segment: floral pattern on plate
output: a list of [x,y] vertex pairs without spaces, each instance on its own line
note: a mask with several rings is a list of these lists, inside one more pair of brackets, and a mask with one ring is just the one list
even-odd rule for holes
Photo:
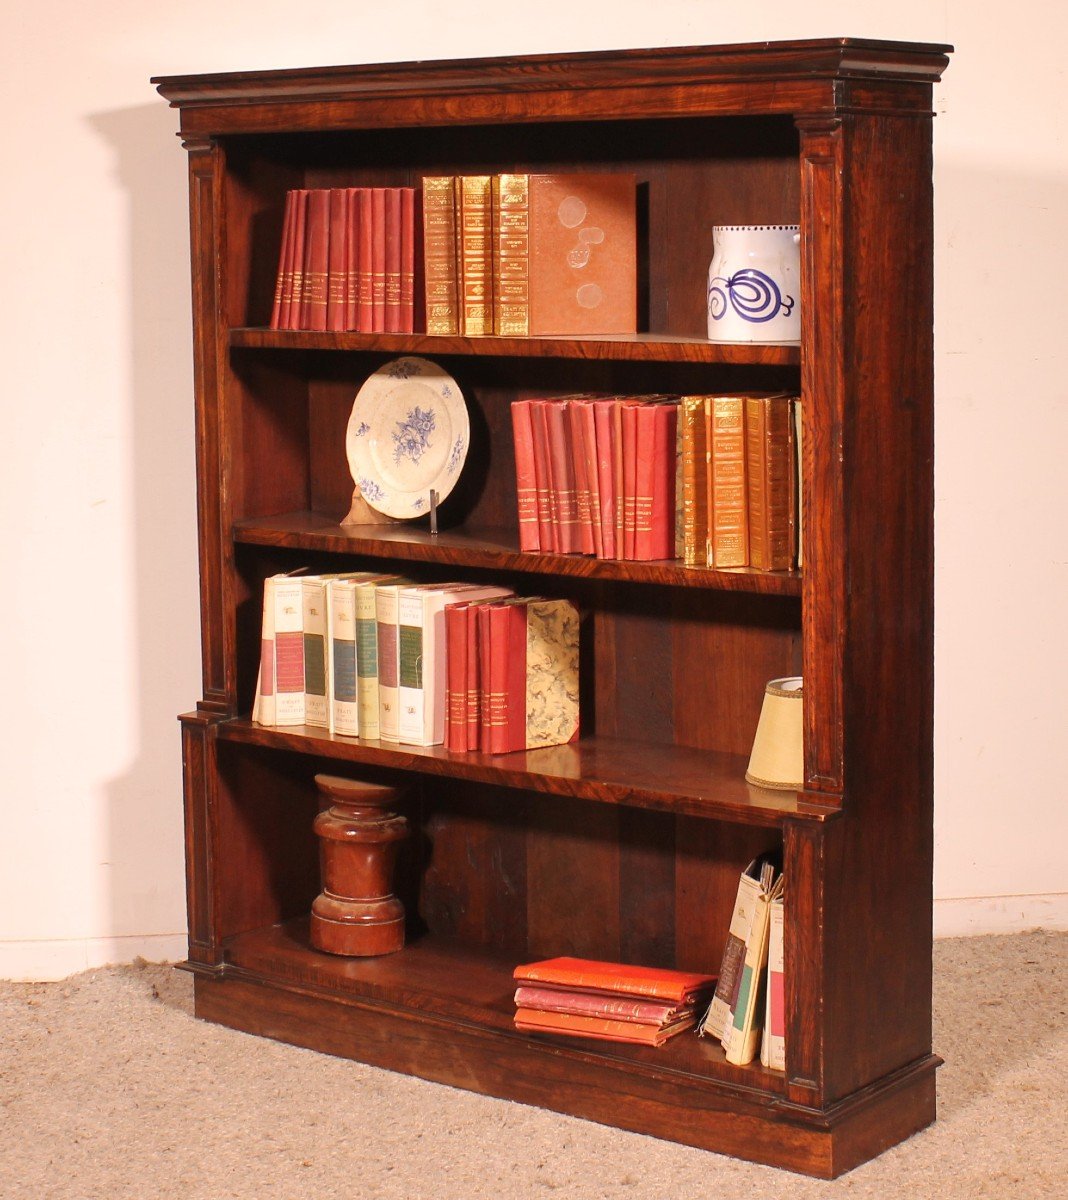
[[355,398],[347,429],[346,448],[350,470],[367,503],[380,512],[396,518],[411,518],[428,510],[430,490],[437,490],[440,503],[454,488],[468,451],[470,436],[469,416],[458,384],[435,363],[409,355],[386,364],[367,379]]

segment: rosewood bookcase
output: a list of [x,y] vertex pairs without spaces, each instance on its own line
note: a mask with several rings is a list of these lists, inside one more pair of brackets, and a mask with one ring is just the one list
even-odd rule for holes
[[[933,1121],[937,1059],[931,1052],[933,447],[931,94],[950,47],[830,38],[817,41],[159,78],[153,81],[179,113],[189,162],[204,695],[182,722],[189,929],[197,1015],[226,1025],[425,1077],[812,1174],[835,1177]],[[641,333],[634,337],[513,339],[268,330],[287,188],[418,184],[423,175],[559,170],[634,171],[642,191]],[[583,615],[582,738],[578,744],[497,758],[333,737],[311,728],[268,729],[252,724],[263,578],[301,565],[323,570],[391,566],[421,580],[493,580],[578,603]],[[519,553],[508,402],[519,397],[585,392],[719,392],[737,389],[793,389],[803,396],[803,572],[769,574]],[[786,1073],[727,1064],[718,1045],[684,1034],[660,1050],[520,1034],[512,1028],[511,971],[519,961],[562,954],[716,971],[741,868],[766,849],[782,850],[787,880]],[[420,524],[342,527],[351,494],[343,432],[354,395],[371,371],[402,352],[431,356],[461,383],[472,418],[472,453],[435,539]],[[315,952],[307,914],[319,887],[314,774],[320,771],[404,787],[411,830],[397,880],[411,920],[403,952],[359,961]],[[704,293],[712,224],[801,223],[802,345],[716,345],[705,340]],[[761,791],[743,780],[766,680],[804,674],[804,791]]]

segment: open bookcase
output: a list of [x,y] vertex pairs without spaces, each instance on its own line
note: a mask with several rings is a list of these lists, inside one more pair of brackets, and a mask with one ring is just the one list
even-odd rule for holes
[[[949,47],[840,40],[166,78],[153,81],[179,111],[190,174],[204,697],[183,720],[190,967],[198,1016],[285,1041],[815,1175],[836,1176],[933,1120],[937,1058],[931,1054],[933,341],[932,337],[931,94]],[[286,190],[293,187],[416,185],[428,175],[558,170],[634,171],[642,188],[641,333],[596,339],[432,337],[268,330]],[[267,575],[305,565],[323,571],[390,565],[420,580],[490,580],[577,603],[583,615],[581,741],[569,746],[495,757],[333,737],[320,730],[262,728],[249,720],[259,656],[261,588]],[[804,572],[770,574],[518,552],[510,400],[582,392],[724,392],[742,388],[802,394]],[[728,1064],[717,1042],[682,1034],[660,1050],[517,1033],[512,1026],[511,971],[518,962],[562,954],[713,972],[718,969],[741,868],[767,849],[782,850],[786,880],[786,1073]],[[372,371],[402,352],[432,357],[461,384],[471,415],[472,451],[434,539],[422,525],[342,526],[352,493],[343,434],[355,392]],[[308,912],[319,885],[314,774],[322,770],[406,786],[412,829],[396,882],[409,914],[408,946],[395,956],[357,960],[317,953],[308,942]],[[801,223],[803,344],[722,346],[705,341],[704,293],[713,224]],[[799,673],[805,680],[805,788],[800,794],[751,788],[743,779],[767,679]]]

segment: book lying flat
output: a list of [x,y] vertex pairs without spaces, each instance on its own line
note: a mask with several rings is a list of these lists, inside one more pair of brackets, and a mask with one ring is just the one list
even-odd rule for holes
[[565,956],[518,966],[512,975],[518,983],[563,986],[578,990],[643,997],[652,997],[680,1004],[690,1004],[699,996],[715,987],[716,976],[683,971],[585,959]]
[[647,1045],[659,1047],[672,1036],[693,1026],[693,1015],[679,1019],[666,1026],[645,1025],[627,1021],[585,1016],[571,1013],[551,1013],[522,1008],[516,1011],[515,1027],[522,1031],[552,1033]]
[[642,1000],[620,994],[612,995],[582,991],[523,985],[516,989],[513,1000],[518,1008],[536,1009],[542,1012],[567,1013],[651,1025],[662,1026],[694,1014],[694,1005],[681,1005],[671,1001]]

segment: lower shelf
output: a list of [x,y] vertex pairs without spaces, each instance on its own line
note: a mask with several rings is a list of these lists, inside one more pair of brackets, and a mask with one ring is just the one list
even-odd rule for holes
[[234,1028],[474,1091],[543,1107],[611,1125],[825,1178],[835,1177],[927,1126],[935,1117],[934,1072],[939,1060],[930,1055],[823,1111],[788,1103],[783,1075],[757,1066],[739,1068],[726,1063],[719,1047],[685,1033],[659,1049],[518,1033],[511,1024],[512,961],[428,936],[395,955],[367,960],[334,959],[310,948],[305,919],[237,935],[225,943],[224,963],[217,968],[193,963],[197,1016]]
[[784,1073],[766,1069],[758,1063],[742,1068],[727,1062],[720,1044],[690,1032],[677,1035],[659,1049],[588,1039],[521,1033],[514,1028],[513,971],[518,961],[427,933],[398,953],[374,958],[345,958],[322,953],[311,947],[306,917],[285,923],[241,935],[226,942],[226,961],[262,977],[320,989],[371,1003],[400,1007],[422,1016],[470,1025],[519,1042],[551,1046],[561,1053],[624,1062],[629,1070],[647,1070],[659,1076],[672,1073],[703,1080],[723,1080],[762,1092],[781,1094],[784,1090]]

